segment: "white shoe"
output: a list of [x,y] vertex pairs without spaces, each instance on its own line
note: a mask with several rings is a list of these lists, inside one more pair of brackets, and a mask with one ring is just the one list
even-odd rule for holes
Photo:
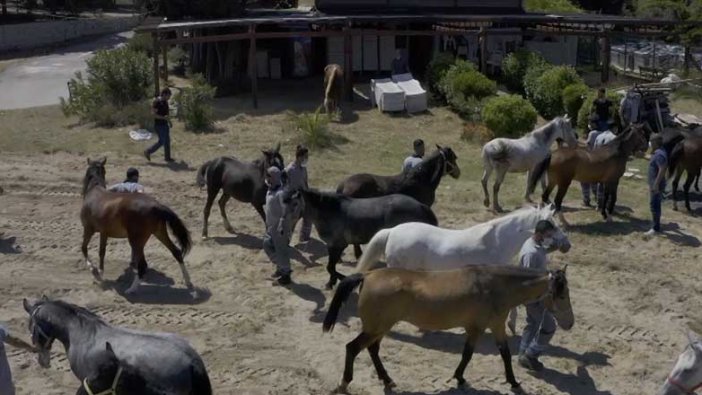
[[649,237],[657,236],[661,234],[662,233],[653,229],[650,229],[650,230],[644,233],[644,237],[651,238]]

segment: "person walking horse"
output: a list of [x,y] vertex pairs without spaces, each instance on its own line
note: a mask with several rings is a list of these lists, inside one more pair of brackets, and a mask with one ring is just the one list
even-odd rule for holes
[[663,145],[663,137],[660,135],[654,135],[651,139],[651,149],[653,152],[650,159],[648,171],[648,181],[650,192],[650,208],[652,216],[652,228],[643,235],[649,237],[661,234],[661,221],[663,193],[666,185],[665,180],[665,174],[667,169],[669,153]]
[[[545,351],[556,330],[556,322],[552,313],[548,311],[543,301],[539,300],[525,305],[526,309],[526,325],[523,332],[519,350],[518,364],[528,370],[539,371],[543,369],[543,364],[537,359]],[[547,272],[549,262],[547,254],[557,249],[554,237],[558,229],[548,220],[540,220],[536,226],[534,235],[525,242],[519,254],[519,265],[524,268]]]
[[284,189],[282,183],[282,172],[277,167],[273,166],[267,170],[266,177],[266,182],[268,186],[268,191],[266,197],[265,213],[266,231],[263,243],[263,249],[276,267],[273,278],[278,278],[272,285],[287,285],[291,283],[290,253],[289,249],[290,233],[290,227],[284,212],[284,206],[283,201]]
[[154,128],[158,135],[158,141],[151,147],[144,151],[144,155],[149,162],[151,159],[151,155],[156,152],[159,148],[164,147],[164,156],[166,162],[173,162],[170,149],[171,149],[170,131],[171,123],[169,115],[169,106],[168,101],[171,97],[171,92],[169,88],[164,88],[159,96],[153,101],[151,109],[154,119]]
[[5,395],[15,395],[15,388],[12,379],[11,370],[5,351],[4,344],[6,343],[12,346],[32,352],[36,352],[36,349],[31,345],[22,340],[10,335],[6,327],[0,324],[0,394]]
[[126,178],[124,182],[113,185],[108,188],[108,191],[112,192],[131,193],[144,193],[144,188],[139,182],[139,171],[135,168],[129,168],[126,174]]
[[[287,177],[287,181],[285,185],[285,191],[293,191],[301,189],[309,189],[307,169],[307,164],[309,157],[309,149],[301,144],[296,147],[295,161],[290,164],[285,170],[285,174]],[[309,241],[312,228],[312,224],[311,221],[303,216],[302,219],[302,226],[299,237],[299,242],[304,243]],[[291,225],[290,233],[292,234],[299,218],[298,216]]]
[[406,158],[403,163],[402,169],[404,173],[408,171],[421,163],[424,157],[425,153],[425,142],[421,139],[415,139],[413,145],[414,153]]

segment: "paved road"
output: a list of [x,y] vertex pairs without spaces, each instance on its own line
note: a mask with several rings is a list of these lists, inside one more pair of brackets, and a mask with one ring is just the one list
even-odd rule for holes
[[132,32],[123,32],[90,40],[57,50],[54,54],[30,58],[10,66],[0,73],[0,110],[25,108],[57,104],[60,102],[59,97],[68,97],[67,83],[74,75],[76,71],[83,71],[86,67],[86,62],[98,49],[113,48],[123,44],[132,34]]

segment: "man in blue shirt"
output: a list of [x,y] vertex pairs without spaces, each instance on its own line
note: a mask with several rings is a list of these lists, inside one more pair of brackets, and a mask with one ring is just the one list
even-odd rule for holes
[[417,139],[413,142],[414,154],[409,156],[404,160],[402,168],[403,172],[408,172],[408,171],[422,162],[425,152],[425,145],[423,139]]
[[663,139],[661,135],[656,134],[651,137],[651,149],[653,152],[650,159],[648,171],[648,183],[650,190],[650,207],[652,215],[653,224],[651,229],[645,233],[645,237],[649,237],[661,234],[661,228],[660,221],[662,210],[663,193],[665,189],[665,174],[668,164],[668,154],[663,145]]
[[108,190],[112,192],[133,193],[144,193],[144,188],[139,182],[139,171],[135,168],[129,168],[127,171],[126,178],[124,182],[110,186]]

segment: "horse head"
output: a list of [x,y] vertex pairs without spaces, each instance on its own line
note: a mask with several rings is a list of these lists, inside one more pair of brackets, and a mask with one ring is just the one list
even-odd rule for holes
[[452,178],[457,179],[459,178],[461,173],[459,167],[457,163],[457,157],[454,151],[449,147],[442,147],[437,144],[436,146],[440,154],[444,159],[444,174],[449,174]]
[[642,158],[648,148],[648,142],[645,133],[645,124],[641,123],[642,124],[632,124],[629,130],[621,135],[621,144],[620,146],[626,156],[634,155]]
[[84,182],[83,195],[85,195],[93,186],[99,185],[105,187],[105,177],[106,173],[105,169],[106,159],[104,156],[103,158],[96,160],[87,159],[88,167],[84,178]]
[[695,333],[687,333],[688,343],[684,351],[678,358],[674,367],[659,393],[659,395],[694,394],[696,390],[702,387],[702,343]]
[[264,170],[274,166],[281,170],[284,170],[284,160],[280,152],[280,143],[278,143],[275,148],[270,149],[261,151],[263,155],[263,160]]
[[23,306],[25,310],[29,315],[28,329],[31,335],[32,343],[38,351],[37,358],[39,365],[44,368],[50,368],[50,353],[54,340],[56,339],[55,330],[51,322],[47,320],[43,313],[42,308],[49,300],[45,295],[41,299],[30,305],[27,299],[23,299]]
[[559,327],[565,330],[570,330],[574,324],[574,316],[570,299],[568,283],[566,273],[568,264],[562,269],[549,272],[549,291],[544,301],[546,309],[552,313]]
[[552,203],[547,205],[540,205],[538,208],[539,212],[538,215],[540,220],[544,220],[549,222],[554,226],[553,235],[554,243],[550,251],[557,250],[563,253],[567,253],[571,249],[571,244],[568,237],[563,230],[559,227],[554,218],[556,212],[556,208]]
[[556,136],[562,140],[570,147],[576,147],[578,137],[572,125],[570,117],[567,115],[561,116],[563,117],[558,117],[553,121],[556,128]]

